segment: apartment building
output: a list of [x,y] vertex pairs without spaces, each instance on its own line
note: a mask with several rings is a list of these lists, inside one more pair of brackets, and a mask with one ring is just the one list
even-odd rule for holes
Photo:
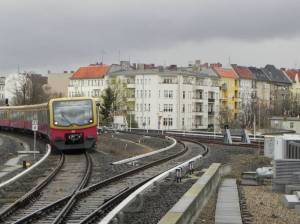
[[128,100],[136,121],[137,121],[139,128],[167,130],[176,129],[189,130],[198,129],[205,129],[218,127],[219,103],[219,85],[218,76],[210,69],[195,69],[191,67],[185,68],[178,68],[174,65],[167,68],[150,66],[139,65],[137,69],[133,70],[110,72],[109,77],[118,77],[122,79],[126,79],[129,96]]
[[92,97],[99,97],[101,96],[101,92],[106,88],[107,88],[107,75],[110,68],[110,66],[109,65],[99,64],[92,64],[88,66],[80,67],[70,78],[70,79],[68,87],[68,96],[71,97],[81,96]]
[[246,108],[250,106],[254,99],[256,99],[256,81],[254,76],[250,70],[246,67],[245,66],[241,66],[234,64],[232,67],[239,78],[239,95],[241,102],[240,101],[240,106],[242,110],[246,110]]
[[292,85],[292,82],[284,72],[279,69],[278,69],[273,65],[266,65],[262,70],[268,77],[270,81],[270,105],[272,106],[276,104],[282,104],[290,95],[290,89]]
[[219,75],[220,79],[220,110],[224,112],[229,111],[231,117],[235,119],[237,118],[239,111],[240,98],[239,97],[239,79],[237,75],[232,68],[222,68],[221,65],[216,66],[212,65],[211,65],[216,73]]
[[250,72],[251,71],[255,78],[256,84],[256,97],[259,103],[268,107],[270,106],[270,99],[271,87],[270,80],[266,74],[261,69],[254,67],[249,67]]

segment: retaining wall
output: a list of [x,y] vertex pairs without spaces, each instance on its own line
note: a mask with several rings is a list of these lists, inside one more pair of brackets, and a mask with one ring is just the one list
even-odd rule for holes
[[166,214],[159,222],[159,224],[181,224],[192,223],[199,214],[201,210],[209,199],[211,195],[217,188],[221,178],[221,163],[213,163],[207,170],[198,180],[182,197]]

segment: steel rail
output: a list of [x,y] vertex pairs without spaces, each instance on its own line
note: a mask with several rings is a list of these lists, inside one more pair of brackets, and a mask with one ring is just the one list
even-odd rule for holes
[[61,153],[60,156],[60,160],[59,162],[53,171],[40,183],[23,196],[8,207],[0,213],[0,221],[2,221],[7,217],[12,214],[17,210],[24,207],[33,200],[37,197],[38,197],[40,193],[43,189],[45,187],[50,183],[62,167],[65,161],[65,157],[63,153]]

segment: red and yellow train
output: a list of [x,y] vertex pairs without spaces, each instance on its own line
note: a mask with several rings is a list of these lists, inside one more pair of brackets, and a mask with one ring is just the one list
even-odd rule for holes
[[97,138],[97,126],[96,103],[93,98],[81,97],[74,98],[62,98],[52,99],[47,103],[35,105],[21,106],[16,106],[0,107],[0,127],[27,130],[32,130],[32,120],[38,120],[38,132],[47,138],[52,146],[53,147],[59,150],[70,150],[89,149],[95,146]]

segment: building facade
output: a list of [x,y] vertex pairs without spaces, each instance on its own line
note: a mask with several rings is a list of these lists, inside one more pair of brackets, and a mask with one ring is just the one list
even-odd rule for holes
[[256,97],[258,101],[258,103],[264,105],[268,107],[270,106],[270,100],[271,94],[270,96],[271,90],[270,80],[268,77],[261,69],[254,67],[249,67],[249,69],[255,77],[256,85]]
[[294,131],[299,134],[300,134],[300,117],[272,117],[271,119],[270,117],[271,128],[278,129],[289,130]]
[[68,88],[68,96],[71,97],[85,96],[86,97],[100,97],[102,92],[106,87],[107,89],[107,75],[110,68],[110,66],[101,64],[94,64],[96,65],[91,65],[83,67],[80,67],[70,78]]
[[72,76],[74,72],[71,71],[69,72],[66,71],[62,73],[55,73],[49,72],[47,75],[48,79],[48,83],[46,89],[48,93],[49,94],[53,96],[64,97],[68,96],[68,88],[70,79]]
[[219,103],[219,87],[218,76],[210,69],[205,70],[189,68],[176,68],[178,67],[166,68],[161,67],[148,69],[140,66],[135,70],[113,72],[108,75],[111,77],[119,77],[126,80],[129,96],[128,100],[136,121],[139,128],[164,130],[179,129],[183,130],[204,129],[218,127]]
[[239,111],[240,98],[239,97],[239,81],[238,77],[232,68],[223,68],[220,66],[214,66],[214,71],[219,75],[220,79],[220,111],[224,112],[225,114],[228,110],[230,118],[236,119],[238,115]]
[[247,111],[249,106],[253,103],[255,98],[256,98],[256,82],[255,78],[252,73],[247,67],[235,65],[232,65],[232,67],[239,78],[239,88],[240,106],[241,110]]

